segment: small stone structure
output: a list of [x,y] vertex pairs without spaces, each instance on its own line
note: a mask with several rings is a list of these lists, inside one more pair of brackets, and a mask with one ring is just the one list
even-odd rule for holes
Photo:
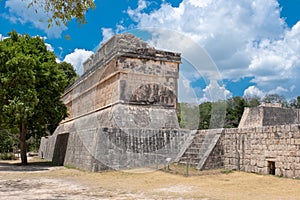
[[62,98],[63,102],[68,106],[69,117],[62,122],[53,135],[41,140],[39,155],[60,165],[69,165],[91,171],[99,171],[109,169],[126,169],[136,167],[158,167],[167,161],[192,164],[200,170],[224,167],[230,169],[289,177],[300,178],[300,110],[284,108],[278,104],[266,104],[253,108],[245,108],[241,121],[238,128],[202,130],[185,130],[179,129],[176,112],[177,100],[177,88],[178,70],[180,62],[180,54],[156,50],[132,35],[116,35],[100,48],[97,53],[84,63],[85,73],[72,85],[68,88]]
[[239,128],[248,128],[253,127],[270,126],[280,125],[291,124],[300,124],[300,110],[296,109],[287,108],[283,108],[281,104],[264,103],[264,104],[254,108],[245,108],[244,111],[243,115],[239,124]]

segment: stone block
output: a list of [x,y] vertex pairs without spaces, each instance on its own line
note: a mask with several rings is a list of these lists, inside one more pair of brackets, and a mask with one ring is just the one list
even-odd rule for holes
[[296,138],[294,141],[295,146],[296,145],[300,145],[300,138]]

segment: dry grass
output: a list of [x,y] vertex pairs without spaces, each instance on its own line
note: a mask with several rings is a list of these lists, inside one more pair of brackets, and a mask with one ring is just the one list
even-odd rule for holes
[[[74,169],[70,169],[63,167],[49,167],[50,170],[21,172],[9,171],[3,172],[0,167],[0,180],[22,180],[33,183],[37,180],[48,180],[41,183],[55,187],[55,184],[61,183],[56,187],[66,187],[65,190],[59,190],[63,199],[123,199],[204,199],[208,200],[219,199],[252,199],[285,199],[289,200],[294,199],[300,199],[300,180],[289,179],[266,175],[260,175],[241,172],[236,172],[225,174],[220,170],[198,171],[192,168],[189,169],[190,175],[189,177],[184,176],[185,172],[185,167],[172,165],[168,172],[162,171],[157,171],[145,173],[138,173],[119,171],[115,171],[96,173],[86,172]],[[69,191],[68,184],[74,186],[74,191]],[[6,199],[10,193],[3,193]],[[2,195],[0,189],[0,200]],[[58,200],[61,196],[56,196]]]

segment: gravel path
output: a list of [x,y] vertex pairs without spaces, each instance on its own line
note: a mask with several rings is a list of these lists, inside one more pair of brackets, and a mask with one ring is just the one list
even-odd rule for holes
[[84,172],[84,171],[62,167],[53,166],[49,163],[39,160],[30,160],[30,164],[26,166],[18,165],[19,161],[9,162],[0,161],[0,200],[12,200],[16,199],[37,200],[75,200],[98,199],[186,199],[213,200],[233,200],[268,199],[295,200],[300,199],[300,180],[281,178],[273,176],[252,174],[240,172],[235,172],[227,174],[222,174],[220,170],[208,171],[190,171],[199,174],[188,177],[181,175],[159,171],[145,173],[114,171],[99,173]]

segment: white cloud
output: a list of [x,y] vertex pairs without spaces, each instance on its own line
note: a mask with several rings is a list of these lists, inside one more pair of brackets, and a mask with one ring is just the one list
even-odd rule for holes
[[46,46],[48,51],[54,52],[54,49],[52,45],[48,43],[45,43]]
[[115,34],[112,28],[101,28],[102,34],[102,38],[103,38],[101,42],[99,43],[101,44],[105,43],[107,41]]
[[244,97],[253,97],[258,96],[256,97],[261,97],[265,96],[265,93],[259,89],[255,86],[249,86],[244,92]]
[[212,0],[200,0],[202,1],[196,0],[190,0],[189,3],[194,6],[197,7],[205,7],[212,3]]
[[182,102],[194,104],[199,104],[203,102],[211,101],[215,102],[220,100],[224,100],[228,98],[232,97],[232,93],[228,90],[216,80],[212,80],[204,89],[200,87],[192,87],[191,84],[189,77],[185,77],[184,74],[179,74],[178,89],[178,98],[179,102]]
[[[227,79],[236,80],[245,77],[254,77],[252,81],[262,92],[267,93],[272,90],[289,95],[294,95],[291,93],[287,94],[286,88],[291,88],[293,85],[293,90],[288,90],[289,92],[293,91],[294,94],[300,94],[300,86],[297,82],[300,69],[300,21],[290,29],[289,29],[280,15],[280,7],[278,1],[274,0],[260,1],[262,0],[235,0],[231,1],[221,0],[183,0],[178,7],[173,7],[169,4],[163,3],[160,8],[149,13],[144,12],[144,8],[148,5],[145,0],[139,0],[139,5],[137,9],[128,9],[127,12],[131,18],[137,22],[137,28],[144,28],[153,27],[166,28],[177,31],[186,35],[206,50],[217,65],[223,77]],[[170,42],[170,40],[166,40],[169,44],[174,46],[183,43],[183,41]]]
[[102,41],[92,50],[96,52],[101,46],[103,44],[108,41],[111,37],[120,31],[124,28],[122,25],[117,25],[116,28],[116,32],[111,28],[101,28],[102,37]]
[[139,20],[141,13],[143,10],[144,9],[147,7],[147,2],[143,0],[139,0],[138,3],[138,7],[135,9],[134,10],[130,8],[128,8],[127,12],[130,16],[135,17],[136,20]]
[[271,94],[280,94],[284,93],[289,92],[289,90],[280,86],[279,86],[274,89],[269,91],[268,93]]
[[75,69],[77,74],[82,75],[83,73],[83,65],[84,61],[85,61],[93,54],[95,54],[91,51],[90,51],[83,49],[78,49],[76,48],[73,52],[65,56],[64,61],[72,64]]
[[158,49],[167,50],[175,52],[180,52],[183,62],[185,62],[185,66],[181,68],[181,72],[189,79],[197,77],[203,77],[207,78],[211,80],[219,80],[222,78],[217,67],[211,58],[203,48],[197,44],[197,43],[187,36],[178,32],[169,29],[159,28],[147,28],[147,31],[152,33],[152,38],[147,41],[150,45],[155,47]]
[[2,16],[9,20],[13,23],[19,23],[24,24],[29,23],[33,25],[35,27],[45,32],[49,38],[58,38],[60,37],[62,32],[67,29],[67,27],[63,25],[59,26],[54,25],[50,28],[48,28],[48,24],[47,22],[49,13],[45,13],[42,7],[39,6],[38,3],[33,7],[28,8],[28,4],[32,1],[28,0],[21,0],[23,1],[15,0],[6,0],[5,3],[5,8],[8,8],[9,13],[7,14],[2,14]]
[[[271,87],[282,88],[291,88],[293,85],[293,90],[289,90],[291,91],[300,92],[300,88],[297,85],[298,75],[300,71],[300,21],[291,29],[286,31],[282,39],[276,40],[264,39],[256,49],[252,49],[252,59],[250,64],[248,68],[248,72],[256,76],[252,81],[256,83],[260,86],[265,88],[270,91]],[[283,90],[281,89],[276,91],[281,93],[289,91],[285,89]]]
[[5,39],[9,38],[10,37],[5,36],[2,34],[0,34],[0,41],[4,40]]
[[216,81],[211,81],[203,90],[203,99],[202,97],[200,101],[203,102],[207,101],[211,101],[216,102],[214,101],[224,100],[228,98],[232,97],[232,93],[223,86],[221,85]]
[[178,89],[178,101],[181,102],[196,104],[198,104],[200,103],[200,99],[203,95],[202,89],[200,88],[193,88],[191,85],[190,79],[186,79],[188,78],[181,73],[179,74]]

